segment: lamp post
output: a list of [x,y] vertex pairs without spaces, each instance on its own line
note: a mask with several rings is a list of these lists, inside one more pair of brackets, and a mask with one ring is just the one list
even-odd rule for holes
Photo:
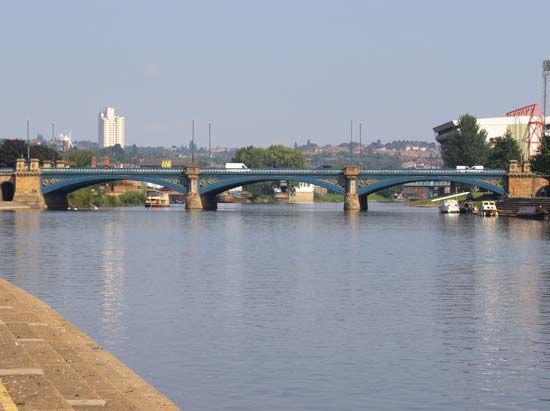
[[56,148],[55,131],[55,127],[54,123],[51,124],[52,136],[52,145],[53,143],[52,152],[52,164],[55,164],[55,156]]
[[27,119],[27,131],[26,135],[27,143],[27,160],[29,163],[30,165],[30,121],[31,120]]
[[353,120],[351,120],[350,125],[350,165],[353,165]]
[[211,166],[211,161],[212,157],[211,150],[211,122],[209,122],[208,125],[208,151],[209,162],[208,164],[210,168]]
[[192,163],[194,166],[195,158],[195,123],[193,119],[192,122],[192,140],[191,144],[192,158]]
[[547,93],[548,87],[550,82],[548,81],[550,77],[550,60],[543,60],[543,80],[544,84],[543,93],[543,125],[544,133],[546,134],[550,133],[550,128],[546,121],[547,113]]
[[359,125],[359,159],[358,161],[359,165],[360,170],[362,166],[362,122],[360,122]]

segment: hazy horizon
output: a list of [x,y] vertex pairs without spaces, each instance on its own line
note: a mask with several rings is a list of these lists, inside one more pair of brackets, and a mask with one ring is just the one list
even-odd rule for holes
[[76,2],[57,0],[11,2],[3,6],[0,30],[3,53],[0,138],[25,137],[27,119],[31,120],[31,137],[39,132],[50,138],[52,121],[58,132],[71,129],[74,139],[97,141],[97,113],[108,105],[126,118],[126,145],[151,146],[187,145],[191,136],[191,119],[195,119],[196,144],[207,146],[208,121],[213,123],[213,146],[236,146],[305,143],[308,139],[320,145],[349,141],[351,118],[355,123],[354,140],[358,138],[357,124],[362,120],[366,134],[363,141],[419,140],[434,141],[432,127],[468,112],[480,117],[498,117],[515,108],[542,100],[542,61],[550,56],[545,17],[550,14],[550,3],[533,0],[529,11],[520,11],[517,2],[491,1],[480,3],[468,0],[452,7],[446,2],[281,1],[270,3],[246,1],[196,3],[173,1],[157,3],[142,1],[116,1]]

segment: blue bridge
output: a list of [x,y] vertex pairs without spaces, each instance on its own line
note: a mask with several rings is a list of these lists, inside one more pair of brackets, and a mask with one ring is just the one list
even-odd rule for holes
[[345,209],[367,209],[367,195],[394,186],[417,182],[432,182],[443,181],[476,186],[499,195],[506,195],[505,170],[488,170],[423,169],[405,170],[362,170],[356,167],[346,167],[342,170],[307,169],[203,169],[196,167],[188,167],[184,169],[178,168],[61,168],[40,168],[40,189],[48,206],[53,207],[66,205],[66,194],[84,187],[116,180],[132,180],[151,183],[166,187],[187,195],[186,205],[188,209],[216,209],[216,195],[232,188],[260,182],[284,180],[294,182],[303,182],[323,187],[333,192],[345,195]]
[[543,187],[549,186],[547,176],[536,176],[531,172],[528,164],[520,165],[512,161],[508,170],[498,169],[467,170],[445,169],[417,169],[383,170],[361,169],[355,166],[345,167],[341,170],[331,169],[230,169],[189,167],[183,168],[66,168],[61,161],[53,167],[47,161],[41,168],[38,160],[32,158],[28,164],[23,159],[19,159],[15,168],[0,169],[0,200],[13,201],[36,208],[67,208],[67,194],[79,189],[97,184],[120,180],[132,180],[156,184],[186,195],[186,209],[216,209],[218,195],[232,188],[260,182],[277,181],[302,182],[320,186],[332,192],[345,195],[344,210],[367,210],[367,195],[390,187],[412,183],[425,183],[435,186],[444,182],[473,186],[502,196],[517,197],[532,197]]

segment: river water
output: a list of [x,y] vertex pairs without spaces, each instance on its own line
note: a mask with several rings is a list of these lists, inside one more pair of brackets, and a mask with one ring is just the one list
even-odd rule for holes
[[217,212],[185,212],[181,207],[159,210],[133,208],[80,212],[0,212],[0,275],[40,297],[187,410],[389,410],[412,409],[435,410],[537,410],[550,409],[550,226],[544,222],[438,214],[437,210],[412,208],[388,204],[371,204],[368,214],[343,214],[341,204],[308,205],[221,205]]

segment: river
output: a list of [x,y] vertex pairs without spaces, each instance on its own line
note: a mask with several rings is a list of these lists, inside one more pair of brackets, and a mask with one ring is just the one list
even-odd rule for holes
[[343,214],[341,204],[289,205],[221,205],[217,212],[186,212],[180,207],[158,210],[126,208],[85,212],[0,212],[0,275],[40,297],[186,410],[387,410],[410,409],[437,410],[543,410],[550,406],[550,226],[545,222],[439,214],[436,210],[372,203],[367,214]]

